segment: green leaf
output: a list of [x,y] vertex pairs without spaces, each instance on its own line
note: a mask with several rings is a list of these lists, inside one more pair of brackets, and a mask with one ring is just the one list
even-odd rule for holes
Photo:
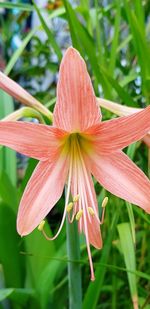
[[18,200],[17,193],[16,189],[12,184],[8,175],[4,172],[0,174],[0,197],[4,203],[5,203],[11,207],[14,212],[16,212],[18,205]]
[[49,40],[49,42],[51,45],[53,49],[58,57],[59,61],[61,61],[62,55],[61,51],[52,33],[46,23],[43,17],[40,12],[39,8],[37,6],[33,0],[33,2],[34,6],[39,18],[43,28],[45,32],[46,33]]
[[0,302],[7,298],[10,294],[11,295],[14,290],[13,288],[10,288],[6,289],[0,289]]
[[[96,308],[96,306],[100,297],[106,273],[106,269],[107,270],[105,266],[101,266],[103,267],[98,267],[95,274],[96,279],[94,282],[90,282],[86,292],[85,297],[83,303],[83,309],[87,309]],[[117,212],[116,212],[113,218],[109,233],[109,234],[106,241],[105,240],[105,245],[103,248],[101,253],[101,257],[99,263],[102,264],[107,262],[110,253],[113,236],[114,236],[115,228],[116,225],[119,217],[119,213]]]
[[39,296],[41,307],[41,309],[46,309],[47,307],[47,305],[48,301],[50,305],[53,309],[53,294],[49,295],[50,291],[55,287],[56,280],[60,280],[58,279],[61,278],[65,268],[65,272],[66,272],[67,264],[67,259],[65,263],[62,259],[59,259],[60,255],[62,257],[66,252],[66,244],[62,243],[61,247],[57,251],[55,255],[55,258],[50,261],[46,266],[41,274],[41,275],[38,281],[37,289]]
[[120,1],[116,0],[115,3],[116,1],[116,12],[115,17],[114,32],[112,44],[111,49],[110,59],[109,72],[112,76],[114,73],[116,61],[118,56],[116,51],[118,46],[118,41],[120,28],[121,14],[121,8]]
[[[131,230],[130,225],[129,223],[128,223],[122,223],[117,226],[119,234],[120,241],[123,255],[126,268],[131,270],[136,271],[135,249],[134,246]],[[133,303],[137,301],[138,297],[137,292],[137,286],[136,275],[128,272],[127,274],[129,283],[129,285],[131,296]]]
[[30,297],[33,297],[35,293],[35,291],[31,289],[20,289],[9,288],[5,289],[1,289],[0,292],[0,301],[4,301],[3,300],[8,298],[12,300],[21,305],[25,305]]
[[144,21],[144,10],[142,5],[139,0],[135,1],[135,10],[127,0],[124,0],[125,7],[127,16],[132,33],[133,39],[133,43],[136,53],[138,57],[139,64],[141,68],[141,73],[143,80],[143,91],[146,91],[144,95],[147,95],[148,99],[149,100],[150,70],[149,54],[150,50],[146,39]]
[[15,64],[24,50],[27,45],[28,44],[35,33],[37,28],[34,28],[34,29],[30,31],[22,42],[18,49],[16,50],[10,59],[10,60],[7,65],[4,71],[5,74],[8,75],[9,75]]
[[0,224],[0,261],[3,267],[5,280],[5,283],[7,287],[19,287],[23,285],[24,275],[23,277],[22,261],[20,253],[20,244],[19,246],[20,239],[16,231],[16,217],[14,213],[10,207],[3,203],[0,203],[0,219],[1,217]]
[[132,235],[133,241],[135,245],[136,242],[135,227],[135,222],[133,210],[132,204],[131,204],[127,202],[126,201],[126,205],[128,213],[130,223]]
[[[68,264],[68,281],[69,301],[69,307],[73,309],[80,308],[78,309],[82,308],[82,293],[81,272],[81,268],[79,263],[69,261]],[[66,223],[67,251],[67,255],[69,260],[79,261],[80,257],[80,250],[79,235],[77,223],[77,222],[74,221],[71,225],[67,217]]]
[[[52,241],[48,241],[44,238],[43,234],[38,231],[38,229],[36,229],[29,235],[25,237],[25,248],[27,252],[28,253],[26,257],[27,263],[27,271],[28,269],[27,281],[29,286],[32,285],[33,287],[37,287],[38,281],[44,269],[48,264],[51,257],[54,256],[55,252],[55,243]],[[49,227],[47,223],[44,227],[45,230],[48,235],[52,236],[52,235]]]
[[[16,185],[16,152],[10,149],[6,148],[1,148],[0,151],[0,175],[3,170],[7,173],[7,174],[11,181],[13,185]],[[0,89],[0,119],[4,118],[6,116],[12,112],[13,112],[14,108],[13,99],[6,93]]]
[[[131,229],[133,239],[134,245],[136,242],[135,227],[135,222],[133,208],[131,204],[126,201],[125,203],[127,208],[129,218]],[[129,158],[131,158],[132,161],[134,158],[138,143],[136,143],[138,142],[134,143],[128,146],[127,150],[127,154]]]
[[[4,71],[5,74],[8,75],[9,75],[15,64],[19,58],[26,47],[27,45],[35,34],[37,30],[42,29],[42,26],[37,26],[33,28],[22,41],[22,43],[19,48],[15,51],[7,65]],[[49,20],[62,15],[64,14],[64,8],[58,8],[49,15]]]
[[2,1],[4,2],[0,2],[0,8],[12,9],[16,9],[26,11],[33,11],[34,9],[34,7],[33,6],[29,4],[19,3],[12,3],[9,1],[10,2],[6,1]]

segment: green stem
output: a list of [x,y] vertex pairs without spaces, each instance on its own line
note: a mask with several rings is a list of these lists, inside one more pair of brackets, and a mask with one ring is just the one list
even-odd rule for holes
[[69,292],[69,309],[81,309],[82,307],[82,296],[81,277],[81,272],[80,263],[76,263],[80,260],[80,252],[79,237],[77,225],[76,221],[70,224],[67,217],[66,224],[67,241],[67,245],[68,265],[68,272]]

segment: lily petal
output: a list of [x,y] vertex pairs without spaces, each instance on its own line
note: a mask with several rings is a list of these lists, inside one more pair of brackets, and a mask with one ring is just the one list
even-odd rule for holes
[[59,127],[70,132],[74,131],[79,130],[83,131],[84,129],[96,124],[99,123],[101,116],[100,111],[97,104],[92,85],[85,63],[78,52],[74,48],[70,47],[66,52],[64,56],[60,66],[59,79],[57,87],[57,102],[55,106],[54,113],[54,120],[53,125]]
[[113,194],[124,199],[129,202],[137,205],[144,209],[146,212],[150,213],[150,181],[142,171],[122,152],[111,153],[110,155],[101,155],[96,154],[94,157],[90,158],[90,168],[91,172],[94,176],[104,188]]
[[59,199],[61,197],[67,176],[68,170],[68,160],[63,156],[58,157],[60,158],[55,158],[56,162],[50,164],[49,161],[40,162],[36,168],[34,172],[27,185],[20,203],[17,220],[17,229],[18,233],[22,236],[26,235],[33,231],[33,229],[37,227],[50,211]]
[[35,158],[39,160],[44,160],[48,159],[50,155],[55,154],[56,150],[59,148],[61,139],[65,133],[61,130],[48,126],[40,124],[29,123],[25,122],[9,121],[0,121],[0,144],[11,148],[27,156]]
[[43,105],[30,94],[25,90],[18,84],[12,80],[7,76],[1,72],[0,73],[0,88],[15,98],[19,101],[28,106],[32,107],[40,112],[51,119],[52,119],[52,113]]
[[[90,221],[88,215],[87,217],[87,225],[89,237],[89,240],[90,244],[94,246],[95,248],[100,249],[102,248],[102,239],[100,227],[100,221],[99,223],[95,215],[95,211],[94,208],[96,209],[98,216],[98,208],[96,196],[94,187],[92,179],[90,174],[88,174],[88,180],[90,185],[91,191],[89,191],[89,187],[88,187],[86,182],[85,184],[86,193],[87,201],[87,205],[93,209],[94,213],[93,215],[90,215]],[[92,196],[95,207],[93,208],[92,206],[90,193]],[[84,227],[84,232],[85,230],[85,225]]]
[[[97,98],[97,101],[100,106],[114,113],[119,116],[127,116],[138,112],[144,110],[141,108],[137,108],[131,107],[124,105],[120,104],[107,100],[101,98]],[[150,131],[143,139],[143,140],[148,147],[150,147]]]
[[107,121],[105,121],[94,127],[88,129],[87,131],[89,134],[93,134],[95,140],[95,144],[96,148],[98,148],[100,152],[112,152],[121,149],[138,140],[139,140],[145,136],[150,130],[150,106],[139,112],[129,116],[121,117]]

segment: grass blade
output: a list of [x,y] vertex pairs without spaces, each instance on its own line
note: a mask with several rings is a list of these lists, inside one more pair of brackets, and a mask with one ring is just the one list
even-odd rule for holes
[[[7,65],[4,72],[5,72],[6,75],[9,75],[15,64],[19,58],[26,47],[27,45],[35,34],[37,30],[42,28],[42,26],[37,26],[30,31],[22,42],[22,43],[19,48],[15,51]],[[64,8],[59,8],[50,14],[49,19],[49,20],[62,15],[63,13],[64,15]]]
[[36,2],[32,2],[34,3],[34,6],[40,20],[42,26],[45,32],[46,33],[50,43],[51,44],[54,51],[58,57],[59,61],[61,61],[62,55],[61,51],[52,33],[44,20],[43,16],[41,14],[39,9],[35,3]]
[[[16,185],[16,152],[10,149],[6,148],[2,148],[1,150],[0,148],[0,173],[4,170],[10,179],[11,183],[14,185]],[[8,94],[1,90],[0,91],[0,119],[4,118],[6,116],[12,112],[13,112],[14,108],[13,100]]]
[[9,1],[2,1],[4,2],[0,2],[0,8],[12,9],[16,9],[26,11],[33,11],[34,9],[34,7],[33,6],[29,4],[19,3],[13,3]]
[[[134,246],[131,230],[130,225],[129,223],[128,223],[122,223],[117,226],[119,234],[120,241],[123,255],[126,267],[126,268],[131,270],[136,271],[135,249]],[[128,272],[127,274],[128,278],[129,286],[132,300],[134,309],[135,308],[138,308],[138,301],[137,288],[136,275]]]
[[117,58],[117,54],[116,52],[118,45],[118,41],[120,28],[121,14],[121,5],[119,1],[117,0],[116,1],[116,14],[114,28],[114,32],[112,44],[111,49],[110,59],[109,72],[112,76],[114,73],[115,66]]
[[[106,267],[103,266],[98,268],[95,274],[96,279],[94,282],[90,283],[86,292],[83,304],[83,309],[93,309],[97,308],[96,306],[100,297],[105,276],[107,270]],[[114,216],[110,230],[110,232],[107,238],[107,240],[101,254],[100,263],[107,263],[107,260],[109,257],[112,241],[114,235],[115,227],[117,223],[119,217],[119,213],[117,211]]]

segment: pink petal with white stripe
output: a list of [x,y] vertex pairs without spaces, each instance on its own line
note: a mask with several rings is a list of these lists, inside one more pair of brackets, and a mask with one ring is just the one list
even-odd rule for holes
[[93,139],[95,142],[95,146],[97,150],[98,151],[102,153],[113,152],[115,151],[123,148],[134,142],[139,140],[145,136],[150,130],[150,106],[139,112],[129,116],[121,117],[107,121],[105,121],[94,127],[89,128],[87,131],[88,134],[92,134],[93,135]]
[[56,126],[70,132],[78,130],[82,131],[86,128],[93,125],[99,123],[101,116],[100,112],[93,89],[91,81],[84,61],[79,54],[74,48],[70,47],[66,52],[61,63],[60,68],[59,75],[59,79],[57,87],[57,102],[55,106],[54,113],[54,126]]
[[67,176],[68,172],[68,161],[65,157],[60,155],[59,157],[55,157],[55,162],[50,164],[49,161],[40,162],[36,168],[29,181],[27,185],[20,203],[18,214],[17,223],[17,227],[18,233],[22,236],[26,235],[33,231],[46,216],[50,211],[59,199],[61,197]]
[[65,134],[62,130],[48,126],[40,124],[29,123],[25,122],[9,121],[0,121],[0,144],[11,148],[27,156],[35,158],[39,160],[44,160],[49,159],[52,154],[55,155],[57,151],[61,145],[61,141]]
[[94,176],[105,189],[109,191],[113,194],[124,199],[129,202],[137,205],[144,209],[146,212],[150,213],[150,181],[140,169],[122,152],[115,152],[117,153],[112,153],[108,155],[102,155],[97,153],[96,155],[90,158],[90,168],[91,172]]

